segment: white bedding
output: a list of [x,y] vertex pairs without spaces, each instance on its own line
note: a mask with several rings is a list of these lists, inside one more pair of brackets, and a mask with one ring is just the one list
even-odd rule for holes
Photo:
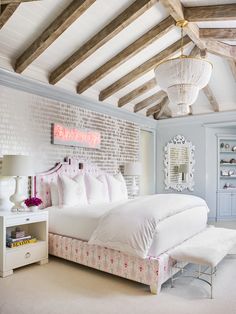
[[[118,205],[127,203],[127,201],[122,201],[124,202],[96,205],[91,205],[84,207],[63,207],[65,208],[52,207],[48,208],[49,212],[49,232],[87,241],[91,238],[91,236],[98,225],[100,218],[105,214]],[[167,218],[160,222],[157,227],[153,239],[152,244],[147,255],[153,256],[157,256],[171,248],[204,229],[206,227],[207,219],[207,211],[205,206],[198,206],[186,211],[181,212],[173,216]]]
[[95,230],[102,215],[109,211],[115,206],[119,204],[128,202],[126,201],[111,203],[106,203],[97,205],[93,204],[82,207],[74,206],[68,206],[60,207],[56,206],[48,207],[47,209],[49,213],[49,232],[56,234],[62,235],[82,240],[87,241],[89,240],[94,230]]
[[143,258],[147,257],[151,246],[154,240],[155,234],[159,223],[170,217],[182,212],[191,210],[192,208],[202,206],[208,212],[209,210],[204,200],[195,196],[180,194],[155,194],[141,197],[128,202],[124,205],[119,205],[114,208],[103,216],[94,232],[89,240],[89,244],[97,245],[113,249],[139,257]]

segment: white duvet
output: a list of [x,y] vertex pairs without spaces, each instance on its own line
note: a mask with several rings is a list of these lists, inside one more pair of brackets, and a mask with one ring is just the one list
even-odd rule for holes
[[153,241],[159,223],[172,216],[185,211],[193,209],[195,207],[203,207],[207,213],[209,211],[205,201],[198,197],[189,195],[171,194],[159,194],[155,195],[145,196],[114,207],[108,212],[104,214],[100,220],[89,241],[89,243],[106,247],[124,252],[136,256],[143,258],[146,258]]

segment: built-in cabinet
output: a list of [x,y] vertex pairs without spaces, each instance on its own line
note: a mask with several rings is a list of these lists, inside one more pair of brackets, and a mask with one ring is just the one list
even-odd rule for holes
[[217,175],[218,173],[217,194],[217,220],[230,219],[236,219],[236,135],[217,135],[218,144],[217,142],[218,156],[218,168]]

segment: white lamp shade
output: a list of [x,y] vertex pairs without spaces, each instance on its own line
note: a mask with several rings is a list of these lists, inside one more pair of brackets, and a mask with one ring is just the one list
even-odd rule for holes
[[32,158],[30,156],[20,155],[4,155],[3,158],[2,167],[2,171],[1,175],[4,176],[30,176],[34,175],[34,171],[33,162]]
[[141,163],[139,162],[128,162],[130,163],[126,163],[124,169],[124,173],[125,175],[136,176],[141,175],[142,171],[141,167]]

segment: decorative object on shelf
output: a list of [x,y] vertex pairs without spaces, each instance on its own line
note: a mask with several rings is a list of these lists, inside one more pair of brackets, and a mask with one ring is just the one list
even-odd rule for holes
[[222,171],[221,169],[221,176],[228,176],[229,174],[227,170],[223,169]]
[[236,186],[234,185],[229,183],[225,183],[223,187],[223,189],[236,189]]
[[23,211],[26,209],[25,208],[22,204],[25,198],[25,196],[21,194],[20,186],[20,182],[23,176],[33,176],[34,174],[33,165],[33,161],[31,157],[30,156],[22,155],[4,155],[3,158],[2,169],[2,171],[1,175],[4,176],[11,176],[15,178],[15,193],[10,197],[10,201],[14,204],[12,208],[12,211]]
[[236,152],[236,146],[233,146],[232,149],[233,152]]
[[235,160],[234,158],[230,160],[231,165],[232,164],[236,163],[236,158]]
[[212,64],[205,59],[193,57],[186,56],[183,52],[183,44],[184,40],[183,35],[183,29],[189,22],[185,20],[180,20],[175,25],[181,28],[181,55],[176,58],[166,60],[159,64],[155,69],[155,74],[158,84],[167,94],[171,103],[178,108],[178,115],[185,115],[189,114],[190,110],[190,106],[195,102],[198,96],[199,91],[207,85],[210,79],[212,72]]
[[31,210],[29,211],[34,211],[38,210],[39,206],[42,204],[42,200],[39,198],[35,197],[31,197],[27,199],[24,202],[26,206]]
[[228,173],[229,176],[231,176],[235,175],[235,171],[233,170],[229,170]]
[[221,149],[225,148],[224,147],[224,143],[221,143],[220,146]]
[[225,144],[224,148],[226,149],[224,150],[229,150],[230,149],[230,145],[228,144],[229,143]]
[[193,177],[195,160],[194,159],[194,152],[195,148],[190,141],[186,141],[185,137],[181,135],[177,135],[166,145],[164,150],[165,152],[164,162],[165,170],[165,189],[173,189],[178,191],[182,191],[186,189],[193,191],[194,181]]
[[138,185],[136,183],[136,176],[140,176],[142,172],[141,169],[141,163],[139,162],[128,162],[130,163],[126,163],[124,169],[124,175],[128,176],[132,176],[133,177],[132,184],[131,189],[130,187],[131,192],[131,196],[134,197],[137,195],[138,195],[139,189]]

